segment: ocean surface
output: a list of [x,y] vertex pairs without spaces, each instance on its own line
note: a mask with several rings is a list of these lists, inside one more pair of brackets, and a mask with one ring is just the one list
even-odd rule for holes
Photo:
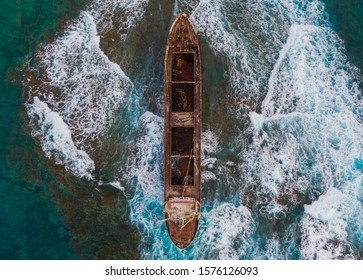
[[[0,259],[363,259],[363,16],[363,0],[174,0],[90,0],[10,1],[0,0],[0,7],[0,87]],[[179,250],[170,242],[163,218],[163,62],[168,31],[175,15],[182,11],[187,12],[198,31],[201,46],[203,77],[202,188],[202,209],[200,225],[195,240],[186,250]]]

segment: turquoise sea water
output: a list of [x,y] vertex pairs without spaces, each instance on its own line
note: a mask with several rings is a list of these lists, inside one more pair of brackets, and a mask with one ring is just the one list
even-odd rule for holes
[[[362,178],[363,140],[361,134],[363,126],[362,102],[363,38],[363,1],[228,0],[174,1],[139,0],[75,1],[1,1],[0,75],[1,79],[0,102],[0,259],[268,259],[363,259],[363,183]],[[163,57],[167,33],[175,14],[182,10],[187,11],[198,29],[202,50],[203,76],[203,204],[200,228],[193,244],[184,251],[177,250],[169,240],[162,220],[163,88]]]
[[[42,1],[1,1],[1,25],[0,62],[1,68],[0,77],[1,105],[0,114],[1,118],[0,155],[1,214],[0,223],[0,259],[69,259],[77,258],[70,246],[69,232],[57,208],[51,198],[47,184],[47,180],[53,180],[51,175],[46,170],[35,150],[34,142],[31,137],[24,129],[24,113],[22,93],[22,75],[21,71],[26,57],[34,52],[36,47],[48,37],[52,38],[55,34],[57,21],[68,14],[71,10],[70,4],[60,5],[61,1],[48,1],[48,5]],[[77,5],[71,16],[76,16],[81,5]]]

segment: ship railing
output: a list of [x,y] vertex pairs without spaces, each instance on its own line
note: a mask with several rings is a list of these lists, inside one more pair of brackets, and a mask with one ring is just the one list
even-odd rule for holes
[[198,221],[200,217],[200,202],[194,198],[188,197],[176,197],[171,199],[165,203],[164,209],[164,213],[168,216],[166,220],[169,220],[178,223],[180,230],[190,223],[193,219],[197,218]]

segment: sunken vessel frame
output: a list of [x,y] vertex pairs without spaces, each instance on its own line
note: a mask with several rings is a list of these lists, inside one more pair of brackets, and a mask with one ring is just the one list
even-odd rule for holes
[[171,27],[168,38],[164,63],[164,117],[165,121],[164,132],[164,210],[166,226],[172,242],[180,249],[186,248],[193,240],[196,234],[200,217],[201,189],[201,98],[202,91],[201,86],[201,70],[200,49],[197,34],[186,13],[177,15]]

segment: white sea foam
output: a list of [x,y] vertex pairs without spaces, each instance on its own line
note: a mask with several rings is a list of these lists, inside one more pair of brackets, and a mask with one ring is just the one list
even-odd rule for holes
[[112,182],[108,183],[109,185],[113,187],[122,191],[123,191],[126,189],[122,186],[121,186],[120,182],[114,181],[116,182]]
[[201,164],[202,166],[206,166],[208,168],[213,168],[213,166],[217,160],[216,158],[206,158],[208,159],[204,159]]
[[[134,159],[130,159],[129,167],[131,176],[127,178],[132,185],[133,180],[137,179],[135,194],[130,200],[131,215],[130,219],[139,229],[143,236],[140,251],[143,258],[148,259],[160,259],[181,258],[185,259],[204,258],[210,258],[237,259],[250,251],[252,247],[252,237],[255,227],[249,210],[243,206],[236,207],[229,203],[222,204],[209,211],[202,209],[202,217],[197,235],[191,246],[191,250],[180,251],[171,242],[164,224],[163,203],[163,185],[161,172],[162,168],[163,150],[162,146],[163,138],[163,122],[161,118],[147,111],[140,117],[139,124],[140,135],[132,145],[136,147],[136,155]],[[218,150],[218,140],[209,132],[208,151],[212,152]],[[210,164],[216,160],[210,159]]]
[[202,146],[202,158],[204,159],[208,153],[209,154],[215,153],[220,149],[219,142],[219,141],[215,133],[214,134],[211,130],[207,129],[208,130],[204,130],[203,129],[201,142]]
[[[348,230],[362,236],[362,197],[361,172],[352,168],[355,161],[362,158],[362,124],[353,112],[357,103],[358,87],[354,80],[354,70],[348,66],[340,40],[332,30],[328,28],[322,4],[318,1],[304,0],[263,1],[251,0],[242,1],[201,0],[191,16],[200,33],[215,52],[224,55],[229,63],[228,75],[236,94],[249,95],[260,101],[268,92],[262,107],[262,114],[250,113],[252,141],[248,149],[242,149],[239,165],[229,162],[220,162],[215,154],[221,150],[215,134],[207,130],[202,136],[203,182],[215,180],[226,186],[239,186],[238,176],[234,173],[238,167],[245,185],[252,185],[257,197],[256,206],[263,215],[279,218],[290,211],[291,207],[301,206],[304,199],[313,200],[323,193],[320,199],[306,206],[302,224],[301,258],[341,258],[354,257],[350,247]],[[96,27],[99,32],[108,31],[116,26],[122,39],[126,38],[127,30],[135,25],[144,12],[148,1],[97,1],[91,5],[90,11],[81,15],[56,42],[43,48],[47,53],[40,53],[40,66],[47,76],[43,87],[33,89],[32,95],[37,95],[44,105],[42,110],[34,108],[34,103],[27,103],[28,111],[33,123],[39,125],[32,133],[50,147],[51,157],[56,158],[66,152],[72,156],[59,164],[74,166],[76,176],[90,177],[94,167],[82,168],[87,160],[81,149],[90,149],[86,142],[97,139],[105,133],[112,123],[115,112],[119,109],[132,85],[119,67],[111,62],[100,50]],[[180,251],[171,243],[163,222],[162,160],[163,154],[162,119],[147,111],[140,118],[135,143],[130,143],[135,154],[129,157],[125,177],[127,189],[136,189],[130,201],[131,222],[138,227],[143,238],[139,248],[142,257],[152,259],[184,258],[227,259],[245,258],[255,249],[256,225],[247,207],[217,201],[211,210],[203,209],[198,233],[190,248]],[[69,146],[59,150],[51,143],[49,131],[55,129],[36,120],[41,115],[53,115],[69,132],[59,138]],[[286,258],[284,243],[275,235],[267,243],[266,258]],[[353,206],[334,200],[334,192],[345,201],[349,199]],[[328,209],[329,215],[322,214],[319,208]],[[45,114],[45,107],[55,112]],[[263,257],[259,249],[255,256]],[[114,181],[113,186],[123,188]],[[230,199],[240,201],[236,195]],[[361,247],[363,241],[356,240]]]
[[352,209],[350,202],[342,192],[335,188],[330,188],[327,192],[311,205],[305,205],[305,214],[302,223],[302,239],[301,254],[304,259],[350,259],[354,258],[353,252],[350,245],[346,240],[348,236],[347,227],[348,227],[347,220]]
[[274,237],[267,241],[267,249],[264,253],[264,255],[263,257],[270,260],[275,260],[282,259],[281,252],[281,245],[279,241],[277,236],[275,235]]
[[201,164],[202,170],[202,184],[219,179],[218,180],[218,183],[221,187],[229,189],[239,184],[238,179],[238,174],[236,174],[236,165],[234,162],[221,160],[218,158],[221,148],[216,134],[209,130],[206,130],[202,135],[202,160]]
[[202,183],[203,184],[207,182],[212,180],[216,180],[217,178],[217,176],[212,172],[207,170],[203,170],[205,171],[202,171],[201,177]]
[[233,259],[248,258],[248,256],[253,250],[254,243],[253,239],[253,235],[255,231],[255,224],[248,209],[243,206],[237,207],[229,203],[225,203],[216,206],[210,211],[202,211],[200,223],[196,237],[188,250],[181,251],[172,244],[166,230],[165,226],[160,224],[165,222],[160,219],[158,223],[153,220],[159,216],[155,214],[155,209],[150,208],[148,212],[143,211],[144,215],[147,213],[147,219],[143,216],[140,221],[148,235],[152,247],[142,248],[143,258],[150,259],[168,259],[172,258],[181,259]]
[[255,100],[260,100],[264,96],[265,88],[272,66],[278,56],[278,51],[285,41],[290,25],[294,23],[303,24],[314,24],[327,25],[327,18],[324,12],[324,6],[320,1],[312,0],[297,1],[293,0],[277,1],[261,1],[253,0],[243,1],[231,0],[227,1],[217,0],[201,0],[192,13],[191,18],[201,35],[206,38],[213,50],[226,56],[229,61],[229,77],[233,86],[235,93],[239,93],[242,100],[251,97]]
[[[254,132],[253,143],[250,150],[241,152],[241,158],[247,162],[241,165],[245,179],[251,186],[256,182],[257,203],[263,215],[281,217],[290,211],[291,207],[300,206],[304,199],[314,199],[323,193],[312,205],[306,205],[302,225],[301,259],[342,259],[355,257],[351,242],[362,244],[357,237],[362,231],[362,227],[356,228],[362,215],[362,208],[357,191],[361,188],[361,172],[353,168],[355,160],[363,156],[363,138],[361,132],[363,128],[360,116],[355,113],[362,109],[358,98],[361,93],[358,88],[359,77],[358,71],[347,62],[342,42],[331,28],[311,25],[293,24],[290,29],[288,38],[281,50],[270,76],[267,94],[262,104],[262,114],[249,113]],[[357,235],[348,234],[348,228]]]
[[[131,220],[139,229],[143,236],[140,251],[143,258],[148,259],[160,259],[181,258],[185,259],[206,258],[236,258],[249,249],[251,233],[253,229],[253,222],[248,209],[242,206],[236,207],[229,203],[220,206],[210,212],[203,211],[198,234],[191,246],[191,250],[180,251],[172,244],[165,227],[163,209],[163,196],[162,167],[163,151],[162,147],[163,139],[163,120],[148,111],[140,117],[139,123],[140,135],[134,144],[136,148],[136,159],[130,159],[131,175],[128,179],[131,184],[136,177],[137,180],[135,194],[129,201],[131,210]],[[208,132],[207,151],[213,152],[218,150],[218,142],[214,134]],[[216,231],[220,232],[223,243],[215,236]],[[207,171],[201,176],[216,176],[212,173]],[[230,226],[232,230],[225,234],[225,226]],[[240,240],[240,244],[237,249],[232,246]],[[208,158],[209,165],[216,160]]]
[[[256,91],[256,83],[251,82],[251,76],[257,77],[256,72],[260,70],[260,66],[254,67],[245,45],[241,34],[233,30],[228,21],[226,21],[222,1],[204,1],[202,0],[196,8],[191,16],[191,19],[197,27],[198,33],[205,37],[212,48],[216,51],[228,56],[231,66],[230,75],[235,75],[237,66],[243,74],[245,79],[248,80],[248,84]],[[236,82],[236,86],[240,84]]]
[[139,129],[144,133],[135,143],[137,153],[130,167],[129,177],[137,176],[138,187],[142,194],[146,197],[152,196],[156,194],[161,194],[163,187],[161,181],[162,176],[161,173],[163,154],[163,119],[150,112],[146,112],[139,118]]
[[205,217],[205,222],[200,227],[200,233],[197,241],[199,246],[201,246],[202,258],[209,259],[239,259],[249,253],[253,248],[253,240],[252,238],[255,231],[255,225],[250,212],[246,207],[242,206],[236,207],[229,203],[224,203],[214,207],[211,211],[203,214]]
[[[299,111],[313,113],[334,113],[348,106],[352,106],[354,102],[353,98],[358,94],[354,88],[350,89],[351,80],[345,66],[347,62],[345,57],[342,53],[342,43],[334,32],[329,28],[318,27],[310,25],[292,25],[287,42],[282,49],[279,57],[270,76],[268,93],[262,105],[264,116],[270,116],[277,113],[288,113],[294,111]],[[337,89],[343,89],[343,91],[337,91]],[[341,68],[343,70],[336,71]]]
[[[338,211],[331,211],[332,219],[340,223],[325,222],[330,225],[315,232],[325,245],[317,245],[311,230],[321,224],[307,205],[302,224],[303,243],[301,253],[301,258],[326,258],[353,257],[348,235],[338,231],[350,223],[358,226],[357,211],[359,204],[353,190],[358,187],[359,171],[352,171],[351,167],[356,159],[362,157],[362,124],[354,115],[358,94],[355,70],[348,65],[341,42],[335,33],[328,27],[322,4],[318,1],[232,1],[202,0],[194,10],[192,18],[200,33],[215,51],[226,56],[230,64],[229,72],[235,92],[249,91],[257,101],[267,93],[262,109],[262,114],[250,113],[252,140],[250,147],[242,150],[240,165],[220,162],[215,154],[220,150],[218,138],[208,130],[202,137],[203,176],[204,181],[217,179],[225,186],[238,186],[239,181],[233,173],[239,166],[245,185],[253,186],[256,202],[255,206],[263,216],[279,218],[285,217],[291,210],[330,192],[331,188],[339,189],[344,197],[354,198],[354,210],[347,210],[348,219],[340,218]],[[162,141],[162,135],[155,136],[154,130],[159,131],[162,124],[156,125],[157,129],[151,129],[158,121],[148,114],[143,136],[137,140],[138,159],[133,178],[137,178],[137,190],[130,203],[132,210],[132,221],[137,224],[145,239],[140,247],[141,255],[148,259],[185,258],[245,258],[254,248],[253,236],[256,226],[248,209],[243,206],[237,207],[230,203],[215,203],[212,210],[202,209],[202,216],[197,236],[188,250],[180,251],[173,246],[163,225],[161,159],[158,155],[162,148],[155,141]],[[267,243],[267,251],[264,256],[258,248],[255,256],[262,258],[288,258],[290,254],[280,236],[274,235]],[[300,239],[293,236],[297,229],[291,229],[290,237],[292,243]],[[232,13],[234,8],[238,12],[242,6],[245,13]],[[352,177],[355,183],[347,187],[348,182]],[[330,244],[333,235],[333,247],[329,248]],[[330,238],[320,237],[327,233]]]
[[30,96],[37,96],[43,101],[54,111],[58,113],[63,120],[70,128],[75,146],[83,150],[92,151],[92,145],[106,133],[112,124],[116,111],[119,110],[124,101],[126,94],[132,90],[132,83],[117,64],[111,62],[99,47],[100,39],[97,31],[102,32],[117,27],[120,32],[121,39],[125,39],[128,30],[136,24],[143,16],[148,0],[132,1],[126,0],[110,1],[106,0],[100,1],[94,0],[87,11],[81,12],[80,16],[67,27],[63,35],[50,44],[44,45],[38,53],[38,62],[34,71],[39,76],[46,74],[41,80],[39,85],[31,88]]
[[[264,213],[281,213],[287,210],[286,205],[282,202],[284,196],[289,197],[289,204],[299,204],[302,196],[307,196],[313,197],[327,190],[330,186],[341,187],[351,175],[350,169],[355,159],[363,154],[362,137],[361,133],[362,125],[354,115],[355,106],[358,102],[357,98],[359,94],[357,84],[354,80],[356,69],[349,66],[343,53],[341,42],[336,35],[330,28],[307,25],[292,25],[288,39],[281,51],[270,78],[268,93],[262,105],[262,111],[263,117],[254,113],[250,114],[251,122],[256,130],[253,146],[250,152],[240,154],[247,161],[245,173],[252,178],[258,174],[260,185],[258,189],[259,196],[264,205],[262,209]],[[250,172],[247,166],[252,166]]]
[[277,1],[279,6],[279,10],[283,13],[285,17],[289,19],[290,24],[306,24],[320,26],[330,26],[327,13],[325,11],[324,2],[317,0],[283,0],[281,1]]
[[121,39],[125,39],[127,35],[128,30],[136,25],[136,24],[143,16],[149,0],[94,0],[91,6],[89,11],[94,18],[98,28],[99,32],[104,32],[113,29],[113,30],[118,29]]
[[[130,203],[133,209],[136,204],[141,203],[138,207],[146,209],[148,207],[148,203],[155,201],[154,199],[161,199],[158,203],[162,203],[163,186],[161,173],[163,154],[163,119],[150,112],[145,112],[139,119],[139,127],[140,135],[135,142],[130,143],[135,151],[135,155],[133,158],[129,158],[128,169],[127,173],[125,175],[127,180],[137,179],[135,196]],[[134,211],[136,212],[132,213],[136,216],[131,219],[138,223],[140,212]],[[131,202],[139,199],[144,201],[139,202]]]
[[254,127],[255,130],[257,131],[261,131],[263,126],[263,122],[264,118],[262,114],[259,114],[255,112],[250,112],[249,115],[251,122]]
[[104,53],[99,49],[99,39],[92,16],[83,11],[80,16],[66,31],[64,35],[51,44],[44,46],[38,54],[40,60],[39,71],[45,71],[47,78],[36,92],[30,93],[37,95],[55,111],[59,113],[70,128],[75,137],[76,146],[84,148],[90,140],[98,139],[111,125],[116,111],[120,108],[125,96],[132,89],[132,84],[118,65],[110,61]]
[[44,152],[47,157],[54,159],[57,164],[64,165],[66,170],[78,177],[83,177],[88,179],[92,179],[92,173],[94,170],[94,162],[87,154],[87,153],[77,148],[73,142],[71,132],[69,128],[58,113],[50,110],[46,103],[42,102],[36,97],[34,97],[33,102],[27,104],[28,113],[31,118],[32,136],[39,138]]
[[[341,257],[348,258],[354,256],[350,247],[349,236],[338,230],[350,224],[359,225],[356,210],[360,207],[354,190],[359,187],[359,172],[351,168],[357,158],[362,158],[362,124],[354,115],[358,94],[355,70],[348,65],[341,42],[333,31],[328,27],[322,4],[318,1],[235,1],[201,0],[191,16],[201,34],[215,51],[226,56],[230,64],[229,72],[235,92],[250,91],[256,100],[261,100],[267,92],[262,108],[262,114],[250,113],[252,142],[247,149],[242,149],[239,165],[220,162],[215,154],[220,149],[217,137],[209,131],[203,134],[202,144],[206,147],[202,151],[205,181],[218,179],[225,186],[239,186],[238,176],[232,173],[239,167],[244,184],[241,188],[242,193],[245,185],[252,186],[256,200],[255,206],[263,216],[279,218],[287,216],[292,209],[302,208],[305,201],[314,201],[321,195],[329,194],[331,188],[339,189],[342,194],[354,201],[354,210],[347,210],[348,219],[339,217],[339,211],[332,211],[328,227],[315,231],[325,245],[315,242],[311,229],[320,226],[320,221],[312,214],[315,210],[306,205],[302,225],[303,244],[301,250],[301,258]],[[267,250],[264,256],[262,248],[256,249],[254,242],[256,225],[247,207],[216,201],[211,210],[203,209],[198,233],[190,248],[180,251],[173,246],[162,223],[162,181],[159,170],[162,160],[154,152],[155,142],[163,136],[153,137],[146,128],[138,142],[138,154],[146,155],[147,160],[140,159],[136,174],[144,174],[137,178],[137,190],[130,204],[132,208],[132,220],[141,230],[145,239],[140,247],[142,257],[150,259],[183,258],[233,259],[243,258],[255,250],[254,256],[261,258],[289,258],[295,251],[286,247],[299,247],[295,233],[300,234],[298,226],[287,229],[289,245],[277,235],[267,240]],[[326,233],[333,238],[333,249],[326,247],[331,245],[329,238],[320,237]],[[149,174],[156,175],[157,180],[144,180]],[[232,200],[240,200],[234,196]],[[348,183],[353,178],[354,183]]]
[[[202,150],[201,155],[202,160],[201,164],[202,168],[202,173],[201,175],[202,179],[202,183],[205,183],[211,180],[215,180],[217,178],[215,174],[213,169],[214,165],[217,160],[216,158],[212,156],[212,155],[217,153],[220,149],[220,147],[218,139],[215,133],[214,134],[211,130],[207,129],[202,132],[201,145]],[[208,169],[210,170],[205,170]]]
[[[114,120],[116,112],[121,109],[127,95],[133,88],[132,83],[118,65],[109,60],[99,47],[100,40],[93,17],[90,12],[81,12],[80,16],[67,27],[63,35],[50,44],[43,45],[37,54],[38,59],[33,71],[38,78],[37,84],[30,87],[29,95],[37,97],[53,111],[57,113],[64,123],[68,125],[75,147],[91,154],[95,146],[110,128]],[[74,168],[79,165],[75,163],[71,174],[84,174],[82,170],[75,172]],[[43,138],[43,150],[48,145],[44,141],[48,138]],[[29,111],[30,119],[34,117]],[[68,158],[67,166],[72,159]],[[40,133],[34,132],[34,136]]]
[[[135,142],[129,144],[135,152],[135,156],[129,159],[127,174],[125,174],[126,178],[131,185],[135,185],[136,187],[133,197],[129,200],[130,210],[130,221],[138,227],[143,236],[140,246],[140,250],[143,257],[147,259],[154,258],[154,251],[147,244],[152,243],[151,247],[162,246],[163,232],[161,226],[164,218],[163,211],[163,183],[162,179],[163,143],[163,119],[150,112],[145,112],[139,119],[138,127],[139,135]],[[163,237],[166,239],[165,232]]]
[[361,222],[363,218],[363,205],[359,193],[362,188],[362,174],[354,180],[348,181],[339,189],[332,187],[316,201],[309,205],[304,206],[305,211],[302,223],[302,239],[301,254],[304,259],[355,259],[357,256],[353,246],[362,247],[363,243],[362,237],[363,231],[363,227]]

